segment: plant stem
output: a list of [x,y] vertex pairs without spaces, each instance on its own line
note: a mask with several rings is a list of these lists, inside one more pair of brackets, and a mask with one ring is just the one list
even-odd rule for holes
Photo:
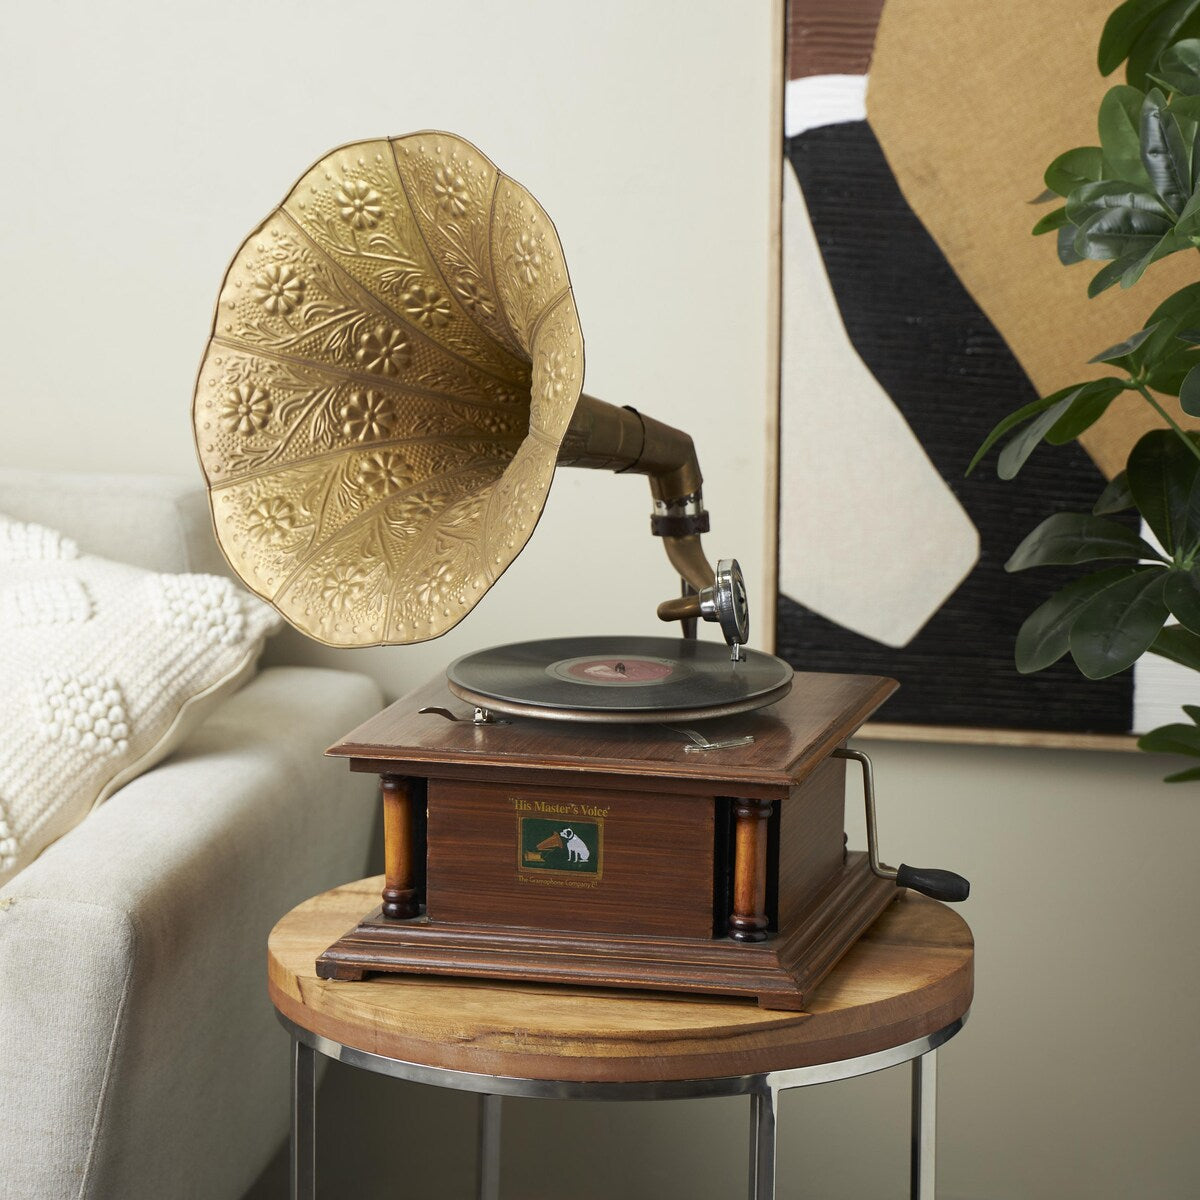
[[1200,461],[1200,448],[1171,415],[1157,400],[1141,380],[1136,378],[1131,378],[1132,385],[1166,422],[1195,457]]

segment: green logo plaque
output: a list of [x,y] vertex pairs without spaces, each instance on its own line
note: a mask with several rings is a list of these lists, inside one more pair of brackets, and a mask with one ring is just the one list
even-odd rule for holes
[[575,877],[585,886],[599,880],[602,873],[603,821],[525,816],[517,816],[518,868],[522,876],[537,875],[545,882]]

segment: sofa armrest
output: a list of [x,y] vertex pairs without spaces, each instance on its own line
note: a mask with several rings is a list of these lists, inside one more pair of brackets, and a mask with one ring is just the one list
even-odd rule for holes
[[381,706],[382,696],[371,679],[340,671],[287,667],[266,670],[213,714],[173,757],[125,787],[9,883],[0,901],[0,1091],[9,1100],[0,1130],[0,1196],[14,1200],[86,1197],[240,1197],[286,1133],[289,1095],[286,1042],[265,995],[264,959],[267,934],[277,918],[305,897],[364,873],[374,820],[374,782],[321,755],[326,747]]
[[0,512],[15,519],[54,528],[77,541],[84,552],[162,572],[204,572],[227,575],[230,571],[216,545],[206,493],[195,477],[78,473],[0,467]]

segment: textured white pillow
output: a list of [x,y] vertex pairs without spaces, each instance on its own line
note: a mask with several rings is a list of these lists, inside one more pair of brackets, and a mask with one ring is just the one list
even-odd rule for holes
[[0,516],[0,885],[76,824],[100,801],[169,754],[221,699],[252,675],[266,636],[282,624],[270,606],[220,576],[160,574],[80,553],[74,541],[55,531]]

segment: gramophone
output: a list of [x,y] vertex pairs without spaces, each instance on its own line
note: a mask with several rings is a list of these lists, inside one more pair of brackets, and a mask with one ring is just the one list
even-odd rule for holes
[[[774,656],[750,649],[747,589],[735,559],[710,564],[700,542],[709,525],[692,438],[646,415],[583,394],[584,346],[562,249],[553,224],[534,198],[465,140],[439,131],[347,145],[317,161],[242,246],[226,274],[194,397],[194,428],[219,543],[236,574],[304,634],[330,646],[415,643],[442,635],[466,616],[527,544],[560,464],[647,475],[652,499],[651,533],[661,539],[682,590],[657,606],[660,620],[681,623],[681,637],[565,638],[498,647],[462,657],[441,677],[382,712],[328,751],[382,778],[387,876],[381,907],[321,956],[320,974],[347,980],[371,971],[435,972],[756,995],[763,1004],[792,1008],[906,884],[950,899],[966,888],[956,875],[882,867],[871,840],[869,855],[847,853],[842,832],[846,740],[896,686],[873,676],[798,675]],[[697,620],[716,622],[726,645],[694,638]]]

